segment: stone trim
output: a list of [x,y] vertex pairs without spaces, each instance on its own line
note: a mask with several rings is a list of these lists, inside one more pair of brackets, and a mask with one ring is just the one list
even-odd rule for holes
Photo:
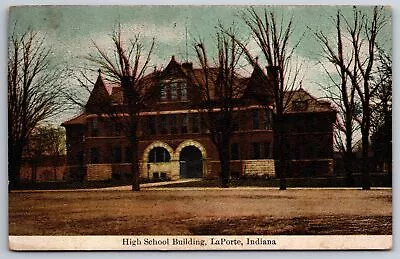
[[149,152],[154,148],[157,147],[162,147],[166,149],[170,154],[171,158],[171,160],[174,159],[174,152],[172,148],[167,144],[164,142],[159,141],[155,141],[146,147],[146,148],[143,152],[143,156],[142,161],[145,163],[149,162],[148,161]]
[[202,144],[194,140],[185,140],[176,148],[174,156],[174,159],[179,161],[179,157],[182,150],[184,148],[188,146],[193,146],[199,149],[202,154],[202,156],[203,160],[207,159],[207,154],[205,149]]

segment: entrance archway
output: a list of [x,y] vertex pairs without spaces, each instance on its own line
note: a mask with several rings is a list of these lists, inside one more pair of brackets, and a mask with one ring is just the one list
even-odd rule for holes
[[193,146],[185,146],[181,151],[179,156],[180,166],[180,178],[201,178],[203,173],[203,160],[202,153],[197,147]]

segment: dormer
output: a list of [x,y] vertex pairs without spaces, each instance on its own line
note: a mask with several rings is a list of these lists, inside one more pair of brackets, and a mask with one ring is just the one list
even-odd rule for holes
[[307,110],[308,104],[308,100],[296,100],[292,101],[292,106],[294,111],[303,111]]
[[172,56],[170,62],[161,74],[160,87],[160,102],[184,102],[188,100],[188,78],[187,73],[189,73],[192,68],[192,63],[185,63],[181,65],[176,61],[175,56]]
[[173,54],[169,63],[162,73],[161,76],[161,78],[166,80],[170,78],[185,78],[186,76],[185,72],[183,71],[182,67],[176,60],[174,55]]

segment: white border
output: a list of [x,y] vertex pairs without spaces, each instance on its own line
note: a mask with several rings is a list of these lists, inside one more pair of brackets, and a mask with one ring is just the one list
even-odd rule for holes
[[9,241],[10,249],[17,251],[36,250],[54,250],[58,251],[65,250],[169,250],[259,250],[362,250],[387,250],[392,248],[392,236],[388,235],[326,235],[290,236],[286,235],[264,236],[246,236],[241,236],[10,236]]
[[[6,55],[7,45],[6,41],[7,15],[7,10],[10,5],[50,5],[54,4],[75,5],[91,4],[89,5],[110,4],[116,5],[121,4],[129,5],[138,4],[241,4],[325,4],[329,5],[342,4],[368,4],[391,5],[393,8],[393,53],[394,65],[393,70],[398,71],[399,52],[396,50],[400,45],[398,29],[399,5],[399,1],[395,0],[378,1],[364,0],[351,1],[339,0],[322,1],[314,0],[300,1],[280,0],[254,0],[250,1],[242,0],[207,0],[203,1],[189,0],[170,0],[166,1],[158,0],[81,0],[0,0],[1,11],[0,16],[0,31],[1,35],[0,39],[0,59],[4,62],[0,62],[1,85],[6,86]],[[0,123],[1,121],[0,133],[1,137],[0,160],[2,166],[0,184],[2,192],[2,213],[0,222],[0,226],[3,231],[0,237],[0,252],[2,258],[15,258],[28,257],[32,259],[39,258],[54,258],[54,256],[65,258],[69,256],[91,258],[95,257],[112,258],[126,257],[157,258],[188,258],[204,258],[204,256],[215,258],[242,258],[246,252],[236,252],[235,254],[226,252],[220,253],[211,252],[193,253],[171,253],[163,254],[155,252],[128,254],[122,252],[104,253],[100,252],[86,253],[82,252],[64,253],[16,253],[8,251],[8,209],[7,180],[7,113],[6,87],[1,87],[1,94],[3,109],[0,109]],[[393,231],[394,235],[393,240],[394,247],[392,251],[373,253],[366,251],[333,253],[329,252],[320,252],[317,254],[318,258],[335,258],[339,255],[348,258],[372,258],[384,256],[386,258],[400,258],[400,253],[397,245],[399,228],[396,220],[393,220]],[[398,193],[397,188],[399,180],[398,169],[397,164],[399,160],[399,145],[394,144],[393,147],[394,168],[393,189],[393,214],[395,219],[399,212],[398,206],[396,204]],[[292,258],[301,259],[316,255],[312,252],[276,252],[269,254],[254,252],[250,256],[264,259],[266,255],[275,258]],[[397,106],[399,94],[398,93],[398,76],[394,72],[394,81],[395,83],[393,101],[394,134],[393,139],[394,143],[398,143],[399,137],[398,122],[398,110]]]

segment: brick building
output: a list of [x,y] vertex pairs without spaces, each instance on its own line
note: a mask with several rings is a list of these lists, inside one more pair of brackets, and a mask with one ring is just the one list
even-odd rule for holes
[[[195,105],[201,85],[201,69],[193,68],[192,63],[178,63],[173,56],[169,63],[155,80],[151,73],[144,80],[149,80],[149,88],[156,88],[154,98],[147,103],[147,108],[140,113],[139,128],[140,139],[138,151],[140,158],[140,174],[143,179],[166,178],[170,179],[189,178],[213,178],[219,175],[218,153],[210,138],[199,110]],[[90,180],[122,179],[131,177],[131,151],[118,123],[101,115],[98,109],[100,105],[122,106],[125,101],[120,87],[105,80],[100,72],[83,113],[63,123],[67,136],[67,164],[69,168],[69,177],[73,179]],[[328,175],[333,173],[333,133],[332,124],[335,119],[335,112],[327,102],[317,100],[301,88],[296,91],[287,93],[287,103],[284,128],[285,152],[290,159],[288,176],[307,176]],[[264,85],[272,80],[270,73],[266,79],[256,68],[250,77],[239,79],[243,92],[236,97],[241,100],[236,112],[237,117],[230,149],[232,175],[252,175],[275,176],[273,136],[272,126],[273,120],[273,109],[266,109],[273,106],[273,98],[259,94]],[[264,99],[263,106],[258,99],[261,95]],[[119,119],[123,120],[124,115],[122,113]]]

